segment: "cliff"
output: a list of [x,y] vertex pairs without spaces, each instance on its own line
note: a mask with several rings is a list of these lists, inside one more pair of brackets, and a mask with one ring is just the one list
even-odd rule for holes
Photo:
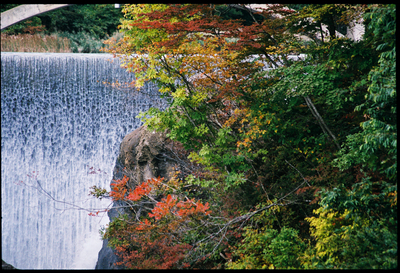
[[[162,177],[169,178],[171,173],[175,170],[175,166],[177,162],[171,151],[170,143],[165,134],[146,130],[146,127],[142,126],[125,136],[121,144],[119,154],[113,172],[113,180],[122,179],[124,175],[129,177],[129,185],[132,189],[139,183],[151,178]],[[95,269],[122,269],[122,267],[115,266],[114,263],[118,261],[118,257],[111,248],[107,246],[108,241],[104,239],[102,249],[100,250],[97,263]],[[118,202],[114,202],[113,206],[108,213],[110,221],[121,214],[129,214],[134,217],[130,210],[116,207],[122,205]]]

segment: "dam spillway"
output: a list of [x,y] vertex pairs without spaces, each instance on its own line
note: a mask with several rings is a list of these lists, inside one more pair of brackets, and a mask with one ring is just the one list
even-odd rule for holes
[[[121,68],[118,60],[107,54],[35,53],[9,53],[1,52],[1,185],[2,219],[2,256],[3,260],[19,269],[53,269],[94,268],[101,245],[99,228],[109,222],[106,214],[95,217],[88,216],[88,211],[77,209],[62,202],[72,203],[83,208],[105,208],[110,204],[110,200],[97,200],[88,196],[90,186],[96,185],[110,190],[109,186],[120,143],[124,136],[142,124],[135,116],[151,107],[163,108],[165,104],[158,94],[156,86],[148,82],[139,93],[131,88],[117,88],[105,83],[117,82],[124,83],[134,81],[134,75]],[[34,187],[40,186],[59,202],[55,202]]]

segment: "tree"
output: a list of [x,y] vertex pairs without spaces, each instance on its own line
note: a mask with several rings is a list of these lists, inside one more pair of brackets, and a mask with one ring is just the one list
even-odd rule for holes
[[103,39],[112,35],[117,29],[117,27],[120,22],[121,14],[120,10],[115,8],[113,4],[76,4],[67,7],[39,15],[38,18],[40,18],[42,22],[45,26],[48,33],[59,32],[77,33],[82,32],[89,34],[97,39]]
[[351,190],[341,187],[336,188],[332,191],[323,192],[319,208],[314,212],[319,216],[306,219],[311,222],[311,234],[316,238],[316,245],[303,257],[305,266],[309,268],[354,269],[376,269],[381,268],[390,269],[397,268],[397,187],[385,182],[374,182],[367,178],[363,178],[361,182],[354,185]]
[[[109,39],[107,50],[123,59],[123,66],[136,75],[135,85],[140,88],[146,80],[155,82],[170,105],[166,110],[151,109],[140,116],[150,129],[168,132],[170,139],[180,142],[190,153],[189,159],[202,167],[201,171],[187,175],[175,187],[177,192],[189,185],[214,192],[209,205],[212,216],[204,223],[217,228],[209,231],[209,237],[196,229],[188,243],[194,249],[210,254],[204,256],[194,255],[188,250],[184,259],[191,260],[190,266],[194,266],[204,257],[213,257],[215,265],[228,261],[228,267],[246,267],[243,261],[253,258],[252,267],[270,266],[275,268],[329,266],[336,260],[312,263],[321,252],[320,244],[331,234],[321,235],[325,227],[334,230],[335,218],[347,217],[361,228],[355,235],[343,227],[342,232],[355,239],[346,242],[344,249],[354,250],[354,257],[365,249],[372,250],[374,243],[367,242],[366,248],[360,247],[371,225],[366,214],[349,214],[330,198],[337,188],[345,189],[338,196],[345,199],[357,194],[357,200],[376,200],[384,207],[398,203],[384,199],[398,194],[393,186],[396,178],[396,140],[397,132],[394,100],[395,94],[395,6],[377,5],[373,6],[340,4],[306,6],[297,12],[280,5],[267,5],[259,13],[245,5],[126,5],[123,9],[125,16],[121,26],[124,37],[119,43]],[[341,25],[360,17],[363,12],[367,14],[364,21],[367,28],[376,32],[371,40],[368,35],[358,42],[338,35]],[[310,242],[302,256],[303,247],[296,250],[296,255],[303,258],[302,262],[274,256],[275,248],[263,248],[254,241],[261,238],[269,243],[275,235],[273,246],[284,245],[291,249],[289,241]],[[382,263],[368,254],[362,263],[352,261],[351,268],[365,267],[369,264],[379,267],[394,266],[392,256]],[[398,223],[391,210],[388,215],[389,222],[382,221],[372,229],[381,228],[393,237],[393,223]],[[369,185],[368,181],[377,182],[382,200],[361,189]],[[219,237],[204,248],[198,243],[211,236]],[[392,254],[397,245],[388,246],[378,245],[380,250]],[[268,210],[270,217],[261,221],[255,219]],[[344,247],[340,242],[332,241],[336,248]],[[343,267],[348,261],[337,257]],[[239,205],[232,207],[233,200],[239,201]],[[366,112],[354,111],[366,108]],[[356,207],[365,201],[357,201]],[[252,258],[254,252],[260,257]],[[309,37],[307,42],[301,37]]]
[[369,21],[368,30],[374,33],[368,33],[373,37],[371,42],[379,54],[379,63],[369,71],[367,80],[363,79],[368,85],[365,101],[354,109],[358,111],[364,108],[364,116],[366,120],[360,123],[361,131],[348,135],[347,139],[335,160],[335,165],[344,170],[360,165],[364,169],[362,177],[351,189],[341,186],[322,194],[321,207],[315,211],[319,217],[308,218],[312,227],[311,231],[316,240],[316,245],[307,256],[306,267],[333,268],[397,268],[397,172],[396,168],[397,156],[397,143],[396,106],[394,100],[396,96],[395,69],[395,14],[396,10],[394,5],[379,7],[373,7],[370,12],[366,13],[364,18]]
[[365,96],[365,101],[356,107],[356,112],[365,109],[363,113],[366,118],[366,120],[360,124],[362,131],[358,133],[347,136],[347,145],[342,149],[340,157],[336,160],[337,164],[342,170],[356,164],[361,164],[368,169],[374,172],[378,172],[386,176],[391,180],[397,180],[397,170],[396,166],[397,158],[397,132],[396,99],[396,57],[395,34],[396,30],[395,17],[396,10],[394,5],[381,8],[374,7],[371,12],[366,14],[366,19],[370,19],[369,29],[373,44],[379,54],[378,64],[374,66],[368,74],[368,92]]
[[[8,34],[16,34],[28,32],[27,29],[35,27],[41,32],[48,34],[57,32],[76,33],[86,33],[98,40],[107,38],[117,31],[117,27],[120,22],[121,14],[120,10],[115,8],[113,4],[76,4],[35,16],[27,20],[14,25],[2,31]],[[1,12],[14,8],[20,4],[1,4]]]

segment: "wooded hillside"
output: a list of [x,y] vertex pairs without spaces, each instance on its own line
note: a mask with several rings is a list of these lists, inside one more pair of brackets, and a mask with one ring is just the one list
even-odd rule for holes
[[[180,143],[195,167],[188,175],[177,174],[174,179],[146,181],[133,190],[125,189],[126,180],[116,181],[110,194],[116,200],[123,200],[130,204],[148,200],[148,213],[143,213],[137,222],[123,217],[112,222],[103,235],[118,252],[127,268],[202,268],[257,269],[265,268],[284,269],[340,269],[397,268],[397,149],[396,86],[396,5],[356,5],[342,4],[308,5],[296,11],[280,5],[271,5],[257,13],[242,5],[125,5],[123,9],[125,15],[120,28],[125,37],[118,42],[108,40],[108,51],[123,59],[125,68],[136,75],[135,87],[140,88],[146,80],[156,82],[169,104],[168,110],[151,109],[141,116],[150,130],[167,131],[170,139]],[[338,35],[351,21],[363,19],[365,34],[361,40],[354,41]],[[150,187],[158,189],[158,199],[150,200]]]

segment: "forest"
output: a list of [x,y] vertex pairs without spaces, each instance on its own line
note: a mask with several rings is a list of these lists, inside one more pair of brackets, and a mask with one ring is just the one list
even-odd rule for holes
[[[123,66],[136,75],[135,87],[140,89],[147,80],[156,83],[169,106],[165,111],[153,108],[139,116],[150,130],[165,131],[170,139],[181,144],[182,153],[186,153],[190,162],[185,172],[177,173],[168,182],[161,178],[143,181],[133,189],[126,189],[127,178],[113,182],[109,196],[132,206],[142,201],[149,213],[142,213],[135,222],[125,217],[116,218],[102,233],[117,252],[125,268],[214,268],[237,269],[387,269],[397,268],[397,159],[396,76],[396,5],[352,5],[348,4],[296,5],[290,9],[282,5],[267,5],[264,9],[252,10],[244,5],[161,5],[136,4],[123,6],[124,17],[119,27],[124,36],[120,41],[108,39],[106,51],[123,60]],[[346,25],[360,20],[366,29],[361,40],[345,38]]]
[[[120,8],[115,8],[114,4],[75,4],[59,9],[58,9],[35,16],[2,30],[1,35],[1,50],[9,52],[41,52],[64,53],[68,52],[77,53],[101,53],[100,49],[104,46],[103,41],[111,37],[119,38],[119,33],[117,28],[123,15]],[[2,12],[14,8],[21,4],[0,4],[0,11]]]
[[[131,84],[139,90],[148,81],[154,82],[169,105],[167,109],[152,108],[139,116],[149,130],[164,132],[186,158],[185,165],[168,180],[161,177],[138,183],[134,189],[127,188],[128,177],[112,182],[110,192],[94,187],[92,194],[98,198],[109,197],[134,209],[139,203],[144,211],[134,220],[125,215],[114,219],[101,233],[121,259],[118,264],[131,269],[397,269],[397,139],[396,86],[396,4],[342,4],[270,5],[254,10],[243,4],[127,4],[122,7],[123,16],[118,26],[105,24],[87,31],[105,40],[103,51],[122,59],[125,70],[135,73],[136,80]],[[366,31],[360,40],[345,37],[348,25],[361,21]],[[54,17],[45,29],[59,28]],[[123,38],[110,37],[117,26]],[[76,30],[85,29],[85,25],[77,25]],[[41,23],[47,22],[43,14]]]

